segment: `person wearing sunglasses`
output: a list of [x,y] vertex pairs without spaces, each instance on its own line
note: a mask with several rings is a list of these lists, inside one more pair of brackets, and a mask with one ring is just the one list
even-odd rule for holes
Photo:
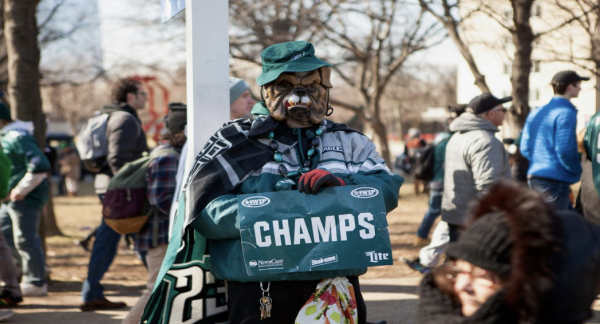
[[576,133],[577,119],[577,111],[575,106],[571,103],[571,99],[577,98],[581,89],[581,82],[591,78],[579,76],[575,71],[561,71],[552,78],[551,85],[554,92],[554,96],[549,103],[532,111],[527,118],[524,127],[520,147],[522,155],[531,162],[527,174],[529,186],[543,193],[548,201],[554,203],[559,210],[574,210],[570,198],[570,185],[579,181],[582,173],[582,167],[579,158]]
[[497,98],[489,93],[484,93],[472,99],[467,106],[466,111],[450,123],[450,130],[453,134],[446,147],[444,181],[444,189],[442,197],[442,220],[448,223],[450,242],[457,241],[459,229],[464,223],[469,203],[473,198],[486,192],[494,181],[504,178],[510,178],[510,170],[508,154],[503,145],[495,136],[503,122],[507,111],[501,104],[511,101],[513,97]]
[[591,306],[600,288],[600,227],[590,223],[568,211],[555,212],[553,206],[544,200],[540,193],[515,182],[501,181],[494,184],[489,191],[474,204],[469,216],[469,223],[460,239],[446,250],[447,261],[424,277],[419,288],[420,299],[418,309],[418,323],[484,324],[517,323],[571,324],[582,323],[592,315]]

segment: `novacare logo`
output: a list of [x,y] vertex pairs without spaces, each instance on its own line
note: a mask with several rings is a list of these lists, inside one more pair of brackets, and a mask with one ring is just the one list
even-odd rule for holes
[[256,197],[251,197],[247,198],[242,201],[242,205],[245,207],[254,208],[262,207],[267,205],[270,203],[270,199],[266,197],[258,196],[254,196]]
[[363,187],[355,189],[351,192],[352,196],[356,198],[371,198],[376,196],[380,193],[377,189],[369,187]]

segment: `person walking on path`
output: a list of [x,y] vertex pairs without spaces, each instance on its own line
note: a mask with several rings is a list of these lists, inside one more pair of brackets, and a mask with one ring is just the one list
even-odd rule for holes
[[[413,246],[419,247],[429,244],[427,240],[432,226],[435,221],[441,214],[441,205],[444,186],[444,177],[446,146],[452,134],[449,132],[440,132],[434,140],[435,149],[434,152],[434,178],[429,182],[430,195],[429,206],[428,210],[424,216],[421,224],[417,232],[417,236]],[[467,105],[462,104],[455,107],[449,106],[450,117],[446,124],[449,126],[451,122],[463,113],[467,107]]]
[[[113,91],[113,98],[115,102],[104,107],[100,112],[110,114],[107,124],[107,132],[108,148],[107,165],[96,175],[95,182],[96,192],[102,200],[110,179],[126,163],[141,157],[143,153],[148,151],[146,136],[137,113],[138,110],[144,109],[147,100],[147,96],[142,84],[138,81],[130,79],[122,79],[116,85]],[[122,302],[112,302],[106,299],[103,293],[104,289],[100,281],[110,266],[116,255],[119,240],[121,235],[113,230],[102,220],[101,225],[97,228],[96,235],[88,267],[88,274],[82,286],[82,303],[79,308],[83,311],[87,311],[122,308],[127,306]]]
[[[443,132],[438,135],[434,141],[437,145],[434,152],[434,170],[435,174],[433,179],[430,183],[430,194],[429,207],[417,232],[417,235],[414,246],[420,246],[425,245],[421,243],[426,241],[432,226],[435,221],[441,214],[441,207],[443,192],[446,146],[451,134],[447,132]],[[412,269],[424,273],[428,272],[439,263],[440,256],[443,254],[449,242],[449,228],[446,222],[440,221],[436,226],[432,234],[431,241],[425,246],[420,249],[418,256],[411,259],[399,258],[404,262]],[[455,106],[449,106],[450,117],[447,122],[448,125],[465,111],[468,105],[462,104]]]
[[[22,293],[19,284],[11,250],[6,240],[2,231],[0,231],[0,265],[0,281],[2,281],[4,285],[0,288],[0,308],[13,307],[22,301]],[[4,152],[0,149],[0,200],[4,201],[8,199],[8,187],[11,174],[11,162]],[[0,313],[0,319],[2,316],[0,311]]]
[[48,293],[45,272],[45,259],[41,239],[39,235],[39,225],[43,207],[48,198],[49,192],[49,185],[47,179],[47,173],[50,169],[50,163],[38,145],[33,135],[33,123],[12,119],[9,107],[0,102],[0,131],[2,148],[11,163],[11,171],[8,187],[10,191],[8,199],[3,205],[0,217],[3,233],[7,243],[12,248],[16,248],[22,264],[24,277],[21,288],[23,296],[44,296]]
[[510,167],[507,153],[502,142],[495,137],[495,133],[499,131],[498,126],[502,125],[507,111],[501,104],[511,101],[512,97],[499,99],[487,92],[472,99],[465,112],[451,123],[450,130],[453,134],[448,143],[446,148],[444,186],[442,201],[442,220],[448,223],[451,243],[457,241],[459,228],[464,225],[466,215],[470,201],[478,195],[485,193],[494,181],[503,178],[510,178]]
[[[417,162],[417,158],[421,150],[423,150],[427,144],[421,135],[421,131],[417,128],[410,128],[407,135],[408,139],[405,144],[404,151],[408,156],[412,165],[415,166]],[[413,176],[414,189],[417,196],[422,193],[426,192],[426,182]],[[423,189],[420,188],[423,187]]]
[[135,243],[135,249],[139,251],[146,251],[146,258],[148,273],[147,288],[121,324],[138,324],[150,297],[167,250],[168,243],[169,213],[176,187],[176,177],[180,155],[180,151],[186,140],[184,130],[187,123],[186,106],[173,108],[165,118],[165,123],[171,134],[170,143],[159,146],[152,151],[171,150],[172,152],[154,158],[150,163],[146,176],[148,201],[153,212],[148,221],[136,236]]
[[67,144],[62,147],[63,158],[59,161],[60,166],[61,164],[60,172],[65,178],[65,183],[67,191],[69,197],[77,196],[78,190],[79,179],[81,178],[81,161],[78,155],[71,145]]
[[523,156],[531,162],[527,174],[529,186],[543,193],[548,201],[553,203],[561,210],[574,210],[569,197],[571,192],[570,185],[579,181],[582,171],[581,163],[579,159],[576,135],[577,113],[576,107],[571,103],[571,99],[577,97],[581,89],[581,81],[588,81],[590,77],[582,77],[573,71],[561,71],[552,78],[551,85],[554,92],[554,96],[549,103],[531,112],[527,118],[523,131],[520,149]]

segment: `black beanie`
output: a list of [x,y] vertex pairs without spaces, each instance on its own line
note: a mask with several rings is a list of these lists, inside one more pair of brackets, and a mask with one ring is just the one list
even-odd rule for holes
[[509,225],[505,213],[492,213],[482,216],[466,229],[457,242],[449,246],[446,252],[447,256],[454,259],[460,259],[487,270],[492,271],[502,276],[510,273],[511,269],[511,258],[514,239],[511,237]]
[[187,106],[182,103],[169,103],[168,107],[170,111],[165,117],[164,119],[166,126],[172,134],[178,133],[184,130],[187,123]]

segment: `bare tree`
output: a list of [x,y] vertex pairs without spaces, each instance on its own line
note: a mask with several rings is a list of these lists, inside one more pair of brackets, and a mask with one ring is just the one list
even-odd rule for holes
[[[586,51],[573,50],[573,46],[578,46],[579,44],[570,44],[569,48],[565,51],[565,44],[562,44],[561,48],[557,48],[548,42],[545,50],[555,56],[551,60],[573,63],[592,72],[596,77],[596,111],[600,111],[600,1],[596,0],[574,0],[567,2],[563,1],[553,0],[553,4],[564,14],[570,19],[574,19],[578,28],[577,31],[583,31],[586,37],[582,40],[587,43],[582,45],[590,50]],[[560,35],[573,41],[569,36]],[[584,37],[577,37],[578,41]],[[583,33],[575,33],[579,36]],[[586,53],[581,56],[580,53]]]
[[463,20],[463,17],[461,17],[459,8],[460,0],[419,0],[420,7],[429,13],[439,21],[446,29],[448,34],[455,44],[468,66],[475,79],[475,84],[483,93],[487,93],[491,92],[486,82],[485,77],[480,71],[470,50],[469,45],[464,39],[459,31],[460,25]]
[[[529,84],[530,75],[533,64],[532,60],[533,42],[547,34],[560,29],[572,23],[576,19],[572,18],[560,21],[540,31],[534,32],[531,25],[531,21],[534,6],[539,0],[477,0],[479,10],[495,21],[500,26],[510,33],[514,47],[511,81],[513,98],[512,107],[508,112],[506,122],[510,128],[512,137],[517,138],[520,132],[530,111],[529,100],[530,85]],[[503,11],[502,6],[510,5],[510,12]]]
[[346,2],[346,0],[314,0],[310,1],[300,0],[289,0],[285,1],[279,0],[229,0],[230,24],[234,26],[235,32],[230,35],[230,54],[233,58],[254,63],[260,65],[260,52],[265,48],[274,44],[302,39],[310,42],[317,43],[322,39],[321,31],[324,22],[328,21],[340,5]]
[[[323,24],[325,37],[329,43],[337,46],[342,53],[344,64],[334,64],[333,70],[360,95],[363,108],[347,104],[343,106],[355,111],[360,118],[372,128],[382,156],[386,161],[391,162],[387,138],[387,128],[382,116],[382,100],[392,82],[394,75],[400,71],[411,56],[441,42],[446,36],[440,26],[434,23],[428,23],[424,16],[425,10],[416,11],[406,1],[396,0],[370,0],[366,1],[352,1],[337,8],[333,17]],[[360,31],[351,32],[354,22],[363,20],[368,27]],[[339,100],[331,102],[340,104]]]

